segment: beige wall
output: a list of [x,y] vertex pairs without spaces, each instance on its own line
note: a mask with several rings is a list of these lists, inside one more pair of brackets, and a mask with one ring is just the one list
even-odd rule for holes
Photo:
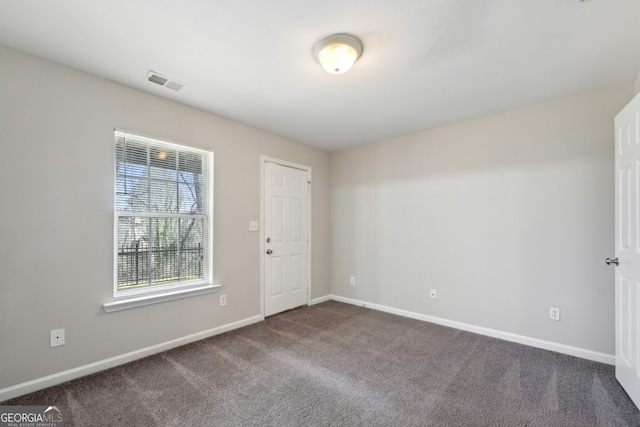
[[[332,154],[332,250],[332,291],[336,295],[370,303],[610,355],[614,353],[614,272],[603,260],[614,253],[614,227],[613,117],[632,98],[634,85],[630,83],[384,141]],[[561,307],[561,322],[549,321],[549,307]],[[429,299],[429,289],[437,289],[437,299]],[[349,276],[356,276],[356,287],[349,284]]]
[[[259,233],[248,233],[248,221],[260,219],[260,155],[265,155],[313,167],[312,206],[312,298],[330,294],[329,233],[329,154],[252,128],[0,46],[0,175],[2,204],[0,274],[0,389],[259,315],[260,311],[260,272]],[[101,305],[112,299],[113,261],[113,128],[122,129],[215,150],[215,281],[221,283],[229,305],[218,307],[218,293],[106,314]],[[49,330],[66,327],[66,346],[49,349]]]
[[639,72],[637,77],[635,81],[634,88],[634,93],[640,93],[640,72]]

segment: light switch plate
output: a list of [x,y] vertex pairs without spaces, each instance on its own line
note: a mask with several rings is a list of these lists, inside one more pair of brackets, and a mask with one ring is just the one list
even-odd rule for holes
[[258,230],[258,222],[256,221],[250,221],[249,224],[249,231],[252,232],[257,232]]

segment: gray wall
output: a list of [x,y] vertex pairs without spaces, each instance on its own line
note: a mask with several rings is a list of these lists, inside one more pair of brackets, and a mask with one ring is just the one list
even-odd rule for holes
[[[257,316],[260,310],[259,233],[247,232],[248,221],[260,219],[260,154],[313,167],[313,243],[312,298],[337,295],[610,354],[613,350],[613,272],[602,261],[613,253],[613,117],[633,95],[632,83],[331,154],[0,46],[0,193],[3,204],[0,228],[0,389]],[[113,194],[113,131],[114,127],[215,150],[215,278],[229,298],[226,308],[218,308],[218,293],[108,314],[100,306],[112,296]],[[49,349],[49,330],[65,327],[67,345]],[[562,308],[562,322],[548,321],[549,305]],[[429,288],[437,289],[438,299],[428,299]],[[349,275],[357,278],[357,286],[349,286]]]
[[[633,96],[633,82],[462,123],[384,141],[332,154],[331,229],[332,290],[335,295],[450,320],[609,354],[614,354],[614,270],[604,265],[604,258],[614,253],[613,117]],[[561,322],[549,321],[549,307],[561,307]],[[430,288],[437,289],[437,299],[429,299]],[[356,286],[349,285],[349,276],[356,276]]]
[[[279,137],[0,46],[0,173],[2,207],[0,230],[0,389],[13,385],[242,320],[260,314],[259,233],[248,233],[248,221],[260,219],[260,155],[266,155],[313,167],[312,212],[312,294],[314,298],[330,294],[329,233],[329,154]],[[222,292],[227,294],[228,306],[218,307],[218,293],[106,314],[101,305],[112,299],[113,261],[113,131],[115,127],[213,150],[215,154],[215,281],[223,284]],[[66,327],[66,346],[49,349],[49,330]]]

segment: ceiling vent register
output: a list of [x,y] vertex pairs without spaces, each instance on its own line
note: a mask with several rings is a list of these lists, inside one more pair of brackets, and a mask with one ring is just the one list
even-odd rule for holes
[[150,82],[173,90],[178,91],[186,85],[161,75],[152,71],[151,71],[146,75],[146,80]]

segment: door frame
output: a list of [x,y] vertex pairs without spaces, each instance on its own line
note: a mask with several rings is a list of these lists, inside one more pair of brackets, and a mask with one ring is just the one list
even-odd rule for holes
[[269,163],[300,170],[305,171],[307,175],[308,188],[307,225],[308,234],[307,247],[307,305],[311,305],[312,267],[312,254],[311,250],[312,246],[312,214],[311,210],[312,188],[311,183],[312,179],[312,168],[308,166],[295,163],[263,155],[260,156],[260,180],[261,184],[260,201],[260,223],[259,234],[260,242],[259,246],[260,254],[260,309],[261,317],[264,321],[265,315],[265,242],[265,178],[265,164]]

